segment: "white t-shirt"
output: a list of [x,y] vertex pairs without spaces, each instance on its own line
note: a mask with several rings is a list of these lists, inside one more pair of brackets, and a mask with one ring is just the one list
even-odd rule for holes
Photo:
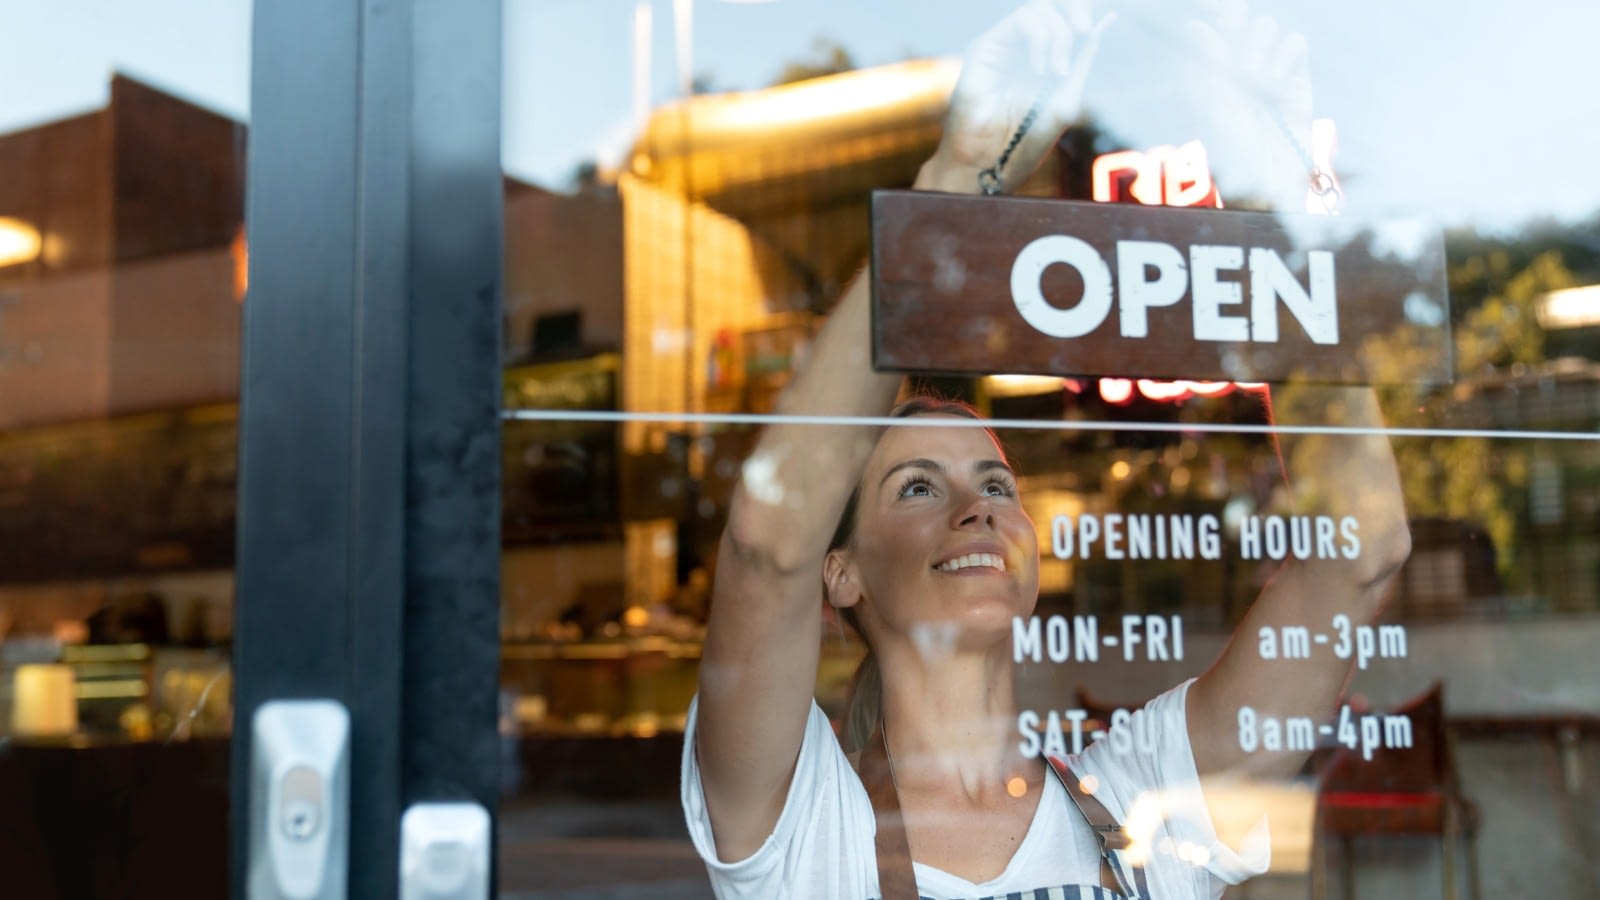
[[[865,790],[820,708],[813,702],[789,794],[773,832],[753,855],[733,863],[718,861],[694,748],[697,699],[689,711],[682,770],[682,800],[692,841],[706,863],[716,896],[724,900],[790,898],[861,900],[878,897],[874,813]],[[1219,898],[1224,887],[1265,871],[1269,856],[1263,821],[1239,855],[1219,842],[1202,801],[1185,719],[1186,682],[1156,698],[1107,737],[1088,746],[1074,768],[1100,780],[1095,795],[1148,851],[1144,866],[1151,899]],[[937,900],[970,900],[1019,893],[1029,896],[1079,897],[1072,887],[1100,884],[1100,858],[1093,833],[1059,782],[1050,777],[1029,830],[1002,875],[979,885],[919,862],[913,867],[920,895]]]

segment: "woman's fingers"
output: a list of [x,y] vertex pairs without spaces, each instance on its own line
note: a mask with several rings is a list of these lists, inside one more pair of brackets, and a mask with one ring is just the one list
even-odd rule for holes
[[1056,3],[1049,0],[1034,0],[1018,10],[1017,25],[1023,30],[1028,52],[1026,74],[1043,75],[1051,71],[1053,64],[1052,58],[1063,39],[1070,43],[1070,29]]
[[1227,45],[1222,35],[1217,28],[1206,22],[1198,20],[1193,20],[1185,24],[1184,30],[1187,41],[1191,50],[1193,63],[1205,73],[1216,73],[1227,59]]
[[1004,180],[1012,185],[1028,173],[1064,127],[1078,115],[1088,71],[1102,35],[1115,17],[1097,13],[1096,0],[1028,0],[984,33],[968,47],[938,155],[940,160],[979,170],[993,165],[1035,107],[1039,113],[1005,165]]
[[1303,36],[1287,29],[1271,17],[1252,15],[1245,0],[1201,0],[1201,7],[1210,13],[1184,27],[1194,68],[1185,86],[1205,123],[1207,149],[1220,180],[1226,180],[1232,190],[1289,208],[1302,202],[1305,172],[1309,169],[1311,98],[1307,44]]
[[1219,27],[1225,30],[1233,30],[1243,27],[1249,20],[1249,10],[1247,0],[1221,0],[1215,6],[1215,15]]
[[1309,79],[1308,65],[1309,51],[1307,41],[1301,33],[1290,32],[1277,43],[1266,69],[1269,78],[1278,83],[1290,80]]
[[1090,31],[1094,26],[1094,0],[1063,0],[1061,5],[1065,14],[1067,22],[1076,32],[1083,33]]
[[1116,22],[1116,13],[1105,13],[1085,31],[1076,36],[1075,45],[1069,59],[1065,60],[1060,76],[1055,79],[1049,102],[1050,116],[1058,132],[1077,118],[1081,110],[1085,86],[1104,33]]
[[979,36],[969,47],[965,55],[965,66],[969,68],[976,65],[998,71],[1009,69],[1023,69],[1036,64],[1041,55],[1030,38],[1045,26],[1051,0],[1031,0],[1006,16]]
[[1081,42],[1104,23],[1105,15],[1096,20],[1093,0],[1029,0],[988,30],[969,46],[966,56],[967,65],[979,64],[1014,78],[1060,76],[1066,76],[1082,52]]
[[1265,74],[1269,55],[1275,47],[1278,33],[1278,26],[1274,18],[1263,16],[1249,23],[1241,48],[1243,55],[1241,67],[1245,72]]

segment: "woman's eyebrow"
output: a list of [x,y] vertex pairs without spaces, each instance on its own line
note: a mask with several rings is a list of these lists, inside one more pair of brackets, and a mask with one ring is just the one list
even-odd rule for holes
[[[911,468],[930,471],[941,474],[947,473],[947,468],[943,463],[925,458],[914,458],[899,462],[889,468],[880,481],[880,487],[899,471]],[[1015,474],[1011,467],[1002,459],[985,459],[973,462],[972,471],[976,474],[981,474],[996,470],[1003,471],[1014,478]]]
[[973,472],[980,474],[995,470],[1000,470],[1005,472],[1015,478],[1015,472],[1004,460],[996,459],[987,459],[978,461],[973,464]]
[[899,471],[910,468],[922,469],[942,474],[948,470],[942,463],[926,458],[914,458],[902,461],[890,467],[880,481],[880,487]]

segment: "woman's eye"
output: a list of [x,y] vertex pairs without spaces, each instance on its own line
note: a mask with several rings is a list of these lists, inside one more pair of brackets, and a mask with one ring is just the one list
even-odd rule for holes
[[932,490],[931,485],[925,480],[918,478],[907,481],[902,487],[900,491],[900,496],[929,496]]
[[995,480],[985,484],[983,492],[989,496],[1013,496],[1015,489],[1011,484],[1005,481],[999,480]]

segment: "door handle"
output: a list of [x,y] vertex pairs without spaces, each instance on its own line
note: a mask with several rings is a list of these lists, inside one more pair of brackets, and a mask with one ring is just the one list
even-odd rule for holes
[[492,833],[490,814],[478,803],[417,803],[408,808],[402,817],[401,876],[401,900],[488,900]]
[[268,701],[256,710],[252,720],[248,897],[252,900],[342,900],[346,897],[349,836],[349,713],[341,703],[329,700]]

